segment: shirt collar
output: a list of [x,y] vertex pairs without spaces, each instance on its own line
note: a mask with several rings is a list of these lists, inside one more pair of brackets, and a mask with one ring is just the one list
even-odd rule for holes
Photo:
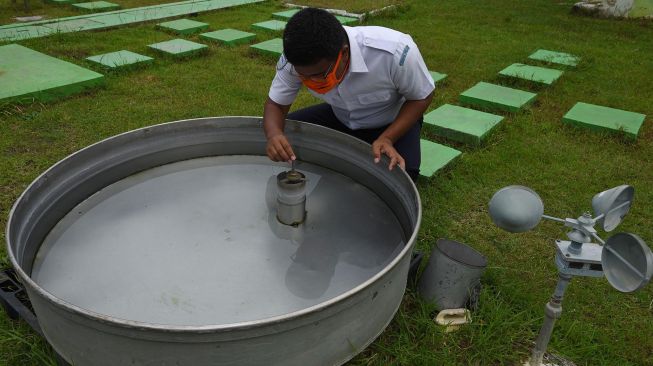
[[347,33],[349,41],[350,55],[350,62],[349,71],[354,72],[368,72],[368,69],[363,58],[359,43],[357,40],[358,31],[353,27],[344,26],[344,28]]

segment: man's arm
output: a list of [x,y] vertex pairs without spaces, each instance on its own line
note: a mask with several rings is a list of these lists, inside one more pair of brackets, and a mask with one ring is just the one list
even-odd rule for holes
[[385,154],[391,159],[389,169],[392,170],[395,165],[399,165],[402,169],[405,169],[405,163],[403,158],[396,150],[393,146],[396,141],[405,134],[424,113],[429,106],[433,98],[433,91],[426,98],[419,100],[407,100],[402,106],[396,118],[374,142],[372,146],[376,164],[380,161],[381,154]]
[[268,97],[265,103],[264,107],[263,124],[265,135],[268,141],[266,151],[269,158],[274,161],[289,161],[297,159],[291,146],[284,134],[284,127],[286,117],[291,105],[282,105],[275,102]]
[[394,120],[372,145],[376,164],[380,161],[381,154],[387,155],[391,160],[389,166],[390,171],[397,165],[405,170],[405,161],[392,145],[405,134],[422,115],[426,111],[432,100],[435,86],[432,78],[417,46],[412,39],[408,36],[400,52],[395,53],[395,58],[391,70],[391,78],[398,91],[406,100]]

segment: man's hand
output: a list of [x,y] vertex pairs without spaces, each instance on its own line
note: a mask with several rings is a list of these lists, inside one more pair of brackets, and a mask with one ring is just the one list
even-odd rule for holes
[[269,158],[273,161],[280,161],[289,162],[296,159],[295,155],[291,146],[283,132],[285,119],[291,105],[280,105],[268,97],[264,106],[263,126],[267,142],[266,152]]
[[266,151],[269,158],[273,161],[280,161],[289,162],[292,160],[296,160],[296,157],[290,144],[284,134],[280,133],[273,136],[268,139],[267,147]]
[[382,136],[373,142],[372,147],[373,152],[374,156],[374,162],[379,163],[381,158],[381,154],[387,155],[391,160],[389,166],[389,170],[392,170],[397,164],[402,168],[400,169],[405,169],[405,162],[403,158],[396,150],[393,146],[393,143],[391,139]]

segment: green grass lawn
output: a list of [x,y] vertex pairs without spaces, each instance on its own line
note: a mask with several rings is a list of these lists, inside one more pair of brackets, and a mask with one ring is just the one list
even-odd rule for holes
[[[526,61],[529,54],[539,48],[568,52],[583,57],[579,67],[567,71],[553,87],[533,89],[540,93],[531,110],[509,116],[480,149],[449,143],[425,132],[424,136],[460,149],[465,153],[454,165],[431,179],[423,179],[418,184],[423,204],[423,220],[417,248],[427,252],[441,236],[468,243],[489,257],[481,303],[472,324],[455,333],[446,334],[432,322],[432,309],[409,290],[395,319],[375,343],[350,362],[354,365],[518,365],[526,358],[541,324],[544,305],[553,291],[557,277],[553,259],[553,239],[566,237],[563,226],[545,221],[533,232],[509,235],[492,225],[486,206],[494,191],[509,184],[525,184],[540,192],[547,215],[576,217],[589,208],[593,194],[625,182],[636,187],[634,207],[618,231],[633,231],[653,244],[653,41],[653,22],[592,19],[569,14],[573,1],[533,0],[529,1],[497,0],[491,2],[414,0],[394,13],[366,20],[366,25],[387,26],[413,35],[430,69],[449,74],[446,85],[438,88],[431,108],[457,101],[457,95],[480,81],[507,83],[496,74],[511,63]],[[177,62],[151,53],[146,45],[173,38],[150,23],[103,31],[67,34],[20,42],[24,46],[88,67],[87,56],[124,49],[156,57],[153,66],[107,75],[107,87],[58,102],[20,106],[4,105],[0,110],[0,227],[4,227],[10,207],[27,185],[49,166],[74,151],[109,136],[148,125],[188,118],[230,115],[260,115],[275,68],[275,60],[252,54],[246,45],[233,48],[211,45],[209,55]],[[620,294],[603,279],[576,278],[567,290],[562,317],[557,323],[549,348],[581,365],[653,365],[653,285],[635,294]],[[562,125],[562,116],[578,101],[648,114],[637,142]],[[2,312],[0,316],[0,365],[53,365],[51,349],[23,324],[10,321]],[[269,2],[200,14],[194,19],[212,24],[212,30],[230,27],[247,31],[252,23],[270,19],[272,13],[283,9],[281,2]],[[293,109],[317,102],[304,91]],[[258,32],[259,42],[275,35]],[[6,264],[5,247],[0,250],[0,259]]]

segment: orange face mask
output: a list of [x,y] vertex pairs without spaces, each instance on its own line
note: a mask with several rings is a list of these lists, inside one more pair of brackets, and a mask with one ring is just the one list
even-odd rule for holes
[[300,75],[303,85],[319,94],[325,94],[331,90],[339,84],[342,80],[346,74],[349,64],[349,62],[339,79],[336,75],[344,54],[344,49],[339,54],[337,59],[334,65],[330,71],[323,77],[323,80],[316,81],[309,77],[302,76]]

